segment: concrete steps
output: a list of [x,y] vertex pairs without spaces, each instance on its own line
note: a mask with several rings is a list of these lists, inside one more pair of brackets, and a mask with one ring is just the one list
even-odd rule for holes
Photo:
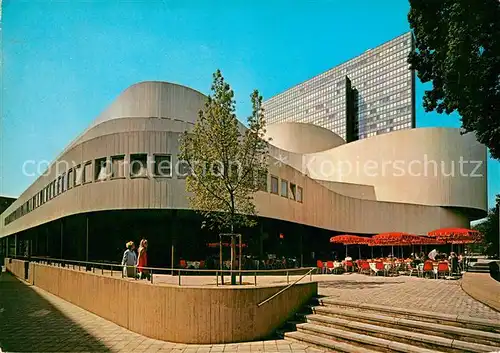
[[368,304],[340,301],[333,298],[320,298],[317,305],[309,307],[312,313],[299,315],[291,327],[296,330],[282,333],[285,339],[297,341],[322,348],[339,352],[413,352],[417,353],[444,352],[491,352],[500,351],[500,323],[495,321],[476,318],[397,308]]
[[314,311],[316,315],[312,315],[308,317],[308,321],[321,320],[322,317],[335,318],[342,318],[346,320],[360,322],[360,323],[377,324],[389,328],[409,330],[413,332],[421,333],[425,334],[431,332],[435,335],[440,337],[481,344],[487,344],[493,346],[498,346],[500,351],[500,334],[486,331],[436,323],[417,320],[413,320],[374,313],[344,309],[339,307],[315,307]]
[[480,273],[490,273],[490,266],[489,262],[478,262],[472,265],[473,266],[468,267],[467,272]]
[[458,315],[445,314],[437,312],[415,310],[371,304],[351,302],[338,300],[334,298],[322,298],[318,300],[318,306],[323,306],[332,307],[330,306],[342,307],[348,309],[369,312],[373,312],[398,317],[417,320],[434,323],[439,323],[447,325],[457,326],[486,331],[500,333],[500,322],[493,320],[484,319],[473,317]]
[[334,351],[352,353],[377,353],[381,351],[372,350],[361,347],[360,346],[321,337],[313,333],[313,334],[304,333],[303,331],[297,331],[293,332],[289,332],[285,334],[285,339],[303,344],[312,345],[322,349],[326,349]]

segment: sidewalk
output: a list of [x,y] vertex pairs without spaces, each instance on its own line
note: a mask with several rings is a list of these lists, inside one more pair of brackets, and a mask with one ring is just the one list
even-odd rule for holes
[[8,273],[2,273],[0,277],[0,348],[5,352],[132,352],[136,353],[151,352],[175,352],[179,353],[210,352],[265,352],[318,353],[323,351],[283,340],[275,340],[236,344],[206,345],[188,345],[165,342],[148,338],[130,331],[80,308],[53,295],[33,286],[28,286]]

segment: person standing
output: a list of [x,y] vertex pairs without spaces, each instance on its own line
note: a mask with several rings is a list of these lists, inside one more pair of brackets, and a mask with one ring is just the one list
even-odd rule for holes
[[130,277],[135,278],[136,274],[136,268],[135,268],[137,261],[137,257],[135,251],[135,246],[134,242],[130,241],[126,244],[126,249],[123,255],[122,262],[124,274],[126,277]]
[[435,249],[434,249],[428,254],[428,258],[433,261],[435,261],[437,254],[438,256],[438,251]]
[[147,251],[148,243],[146,239],[142,239],[140,243],[140,246],[138,252],[137,265],[137,269],[139,273],[140,278],[143,279],[148,279],[149,277],[149,273],[147,269],[144,268],[147,267],[148,262]]

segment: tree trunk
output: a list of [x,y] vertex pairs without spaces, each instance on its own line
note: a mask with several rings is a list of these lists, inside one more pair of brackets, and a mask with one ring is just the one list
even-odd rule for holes
[[235,239],[233,224],[231,227],[231,285],[236,285],[236,273],[234,272],[235,268],[235,264],[236,252],[235,248],[236,242],[236,237]]

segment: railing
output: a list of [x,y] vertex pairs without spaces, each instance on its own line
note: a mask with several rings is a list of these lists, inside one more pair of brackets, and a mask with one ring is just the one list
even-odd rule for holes
[[[240,284],[245,284],[242,277],[253,277],[253,285],[257,286],[258,282],[257,277],[276,276],[286,276],[286,283],[290,285],[290,276],[303,275],[291,285],[293,285],[297,283],[308,275],[311,275],[310,279],[312,282],[312,273],[316,268],[307,267],[303,268],[260,270],[238,270],[202,269],[168,268],[153,267],[143,267],[148,273],[148,279],[151,283],[155,283],[155,278],[158,279],[160,275],[170,275],[170,278],[177,277],[176,285],[182,286],[182,278],[192,278],[193,275],[207,278],[211,277],[210,274],[215,274],[215,282],[216,286],[224,284],[224,277],[230,276],[235,273],[239,278]],[[127,266],[116,263],[111,263],[82,261],[41,257],[31,257],[29,258],[17,256],[12,258],[60,267],[66,267],[75,270],[97,273],[103,275],[127,277],[124,270]],[[137,279],[136,272],[134,269],[134,276],[129,278]],[[172,284],[172,281],[166,283]]]
[[310,268],[310,270],[305,274],[301,277],[291,284],[290,284],[273,295],[265,300],[257,304],[258,308],[259,307],[270,301],[284,292],[295,285],[301,280],[307,276],[308,275],[310,275],[310,279],[312,282],[312,272],[316,270],[316,268]]

